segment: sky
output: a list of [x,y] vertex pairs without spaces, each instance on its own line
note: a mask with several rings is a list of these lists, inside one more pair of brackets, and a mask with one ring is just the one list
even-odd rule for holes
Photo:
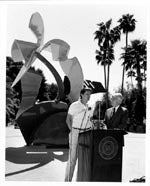
[[[137,20],[135,32],[129,34],[129,41],[135,39],[146,39],[147,15],[147,10],[145,4],[119,4],[107,3],[109,4],[85,3],[82,4],[78,3],[51,3],[49,4],[39,3],[22,4],[16,3],[14,4],[9,4],[7,7],[7,56],[11,56],[11,47],[14,39],[24,40],[25,41],[36,42],[36,39],[32,32],[28,27],[30,18],[33,13],[38,12],[40,13],[43,19],[45,32],[44,37],[44,43],[52,39],[56,38],[61,39],[65,41],[71,46],[68,57],[70,58],[77,57],[81,65],[84,75],[84,79],[89,79],[93,81],[100,81],[104,86],[104,80],[103,67],[97,64],[95,57],[95,50],[98,49],[97,40],[94,40],[94,33],[98,28],[97,24],[101,22],[105,22],[112,18],[112,28],[118,25],[117,21],[121,18],[123,14],[133,14],[135,19]],[[121,35],[121,40],[115,46],[115,60],[114,60],[110,70],[110,91],[112,91],[121,85],[122,71],[121,60],[119,60],[120,54],[124,51],[120,48],[125,46],[125,35]],[[45,66],[37,60],[33,65],[37,68],[41,68],[44,72],[46,78],[49,83],[55,81],[53,77]],[[58,63],[58,62],[52,60],[51,52],[42,54],[53,64],[62,77],[64,75]],[[125,83],[131,79],[125,77]]]

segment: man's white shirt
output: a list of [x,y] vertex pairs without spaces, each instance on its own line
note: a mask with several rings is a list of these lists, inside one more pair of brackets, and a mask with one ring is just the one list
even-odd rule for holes
[[72,127],[77,128],[85,129],[86,128],[92,127],[92,124],[90,120],[90,116],[91,118],[93,114],[93,109],[89,107],[88,108],[88,104],[84,105],[85,104],[82,104],[80,100],[77,101],[71,104],[69,108],[68,113],[69,114],[72,116]]
[[115,113],[116,113],[119,107],[119,105],[113,108],[115,108]]

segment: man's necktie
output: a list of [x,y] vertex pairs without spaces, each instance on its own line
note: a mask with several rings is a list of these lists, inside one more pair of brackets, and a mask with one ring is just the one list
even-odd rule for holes
[[115,106],[113,109],[112,120],[115,114]]

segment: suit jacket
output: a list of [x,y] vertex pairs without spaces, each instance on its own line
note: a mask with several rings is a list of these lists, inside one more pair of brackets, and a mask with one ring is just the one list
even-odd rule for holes
[[104,121],[104,122],[107,126],[108,129],[116,129],[114,128],[123,129],[121,130],[126,129],[128,116],[128,112],[126,108],[119,106],[114,116],[113,115],[113,107],[110,108],[106,110]]

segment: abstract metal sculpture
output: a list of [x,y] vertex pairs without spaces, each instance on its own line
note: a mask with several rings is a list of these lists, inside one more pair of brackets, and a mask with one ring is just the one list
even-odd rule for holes
[[[28,41],[15,40],[12,46],[11,54],[14,61],[24,61],[24,64],[13,83],[12,87],[16,85],[19,80],[21,80],[22,88],[22,99],[21,104],[16,117],[17,122],[28,146],[29,145],[35,142],[33,141],[44,143],[46,138],[49,144],[64,144],[68,143],[68,129],[65,120],[67,112],[68,106],[66,103],[62,102],[65,93],[67,92],[69,94],[70,102],[76,101],[79,96],[80,90],[83,84],[83,73],[77,58],[68,59],[68,54],[70,47],[65,41],[58,39],[54,39],[49,41],[45,44],[43,44],[44,38],[44,24],[42,18],[37,12],[32,15],[29,23],[29,27],[35,35],[37,39],[37,43],[27,42]],[[38,103],[38,104],[35,103],[41,79],[39,75],[27,72],[31,66],[37,58],[46,65],[55,78],[58,85],[58,92],[57,99],[60,102],[51,101]],[[64,84],[60,76],[57,71],[49,61],[40,53],[44,50],[49,50],[52,54],[53,60],[58,61],[63,64],[63,69],[66,75]],[[74,68],[79,71],[80,75],[75,84],[74,73],[72,70]],[[71,87],[66,92],[63,85],[66,84]],[[75,92],[74,90],[78,80],[79,85]],[[36,87],[36,91],[31,89],[31,87]],[[53,137],[53,134],[57,134],[57,138]],[[70,65],[67,64],[70,62]],[[35,82],[34,77],[36,80]]]
[[[71,47],[65,41],[58,39],[54,39],[49,41],[45,44],[43,44],[44,38],[44,24],[41,15],[37,12],[32,15],[29,23],[29,27],[35,35],[38,41],[35,43],[19,40],[15,40],[12,46],[11,53],[14,62],[21,61],[25,62],[13,83],[12,87],[16,85],[20,79],[21,80],[22,90],[22,99],[21,104],[16,117],[17,122],[27,145],[39,143],[43,143],[59,145],[63,145],[68,144],[68,134],[69,130],[66,124],[66,118],[68,107],[67,103],[63,102],[64,98],[67,94],[70,104],[75,101],[79,98],[80,91],[84,83],[84,79],[82,69],[79,62],[77,58],[75,57],[68,59],[68,54]],[[58,85],[58,90],[57,101],[51,101],[36,103],[36,98],[38,94],[39,86],[41,81],[41,77],[37,74],[32,74],[29,70],[31,66],[37,58],[48,68],[55,78]],[[43,56],[41,54],[42,50],[47,50],[51,52],[53,61],[58,61],[65,75],[64,84],[59,74],[52,64]]]

